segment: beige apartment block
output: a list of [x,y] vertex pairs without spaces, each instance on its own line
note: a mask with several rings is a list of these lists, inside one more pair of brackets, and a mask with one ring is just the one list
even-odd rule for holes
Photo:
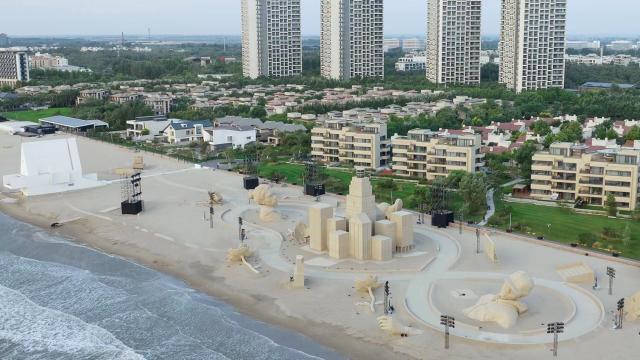
[[485,154],[481,153],[481,134],[466,134],[444,135],[425,129],[410,130],[407,136],[392,138],[393,154],[393,169],[395,174],[400,176],[433,180],[439,177],[447,177],[452,171],[461,170],[471,173],[479,171],[481,167],[485,166]]
[[636,208],[638,197],[638,160],[640,151],[629,148],[611,149],[599,151],[591,151],[585,145],[568,143],[553,143],[548,150],[538,152],[534,155],[532,169],[531,197],[535,199],[575,202],[581,200],[590,205],[604,206],[608,194],[614,195],[619,209],[624,210],[632,210]]
[[391,152],[390,143],[387,137],[387,128],[385,123],[371,122],[351,122],[344,120],[326,120],[323,125],[312,129],[312,149],[311,154],[314,160],[326,163],[338,163],[374,169],[390,165]]

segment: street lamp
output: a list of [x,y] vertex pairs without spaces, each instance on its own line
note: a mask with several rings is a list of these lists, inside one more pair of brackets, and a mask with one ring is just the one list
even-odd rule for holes
[[476,228],[476,254],[480,254],[480,229],[478,228]]
[[451,316],[445,315],[441,315],[441,319],[440,324],[444,326],[445,326],[445,349],[449,349],[450,347],[450,328],[455,328],[455,318]]
[[241,243],[243,242],[242,231],[243,222],[243,218],[241,217],[238,218],[239,224],[239,239]]
[[558,346],[558,334],[560,334],[564,333],[564,329],[565,325],[564,322],[558,322],[554,323],[548,324],[547,332],[548,334],[552,334],[554,335],[553,346],[553,356],[557,358]]
[[387,315],[389,314],[389,298],[390,292],[389,283],[388,280],[385,284],[384,289],[384,314]]
[[607,267],[607,274],[609,278],[609,295],[612,295],[613,293],[613,281],[616,276],[616,271],[615,269],[611,267]]
[[625,303],[625,299],[623,298],[618,301],[617,306],[618,313],[617,318],[617,323],[615,329],[622,329],[623,325],[624,309]]

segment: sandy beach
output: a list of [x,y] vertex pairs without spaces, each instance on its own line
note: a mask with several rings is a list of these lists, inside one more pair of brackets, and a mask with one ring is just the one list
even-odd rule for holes
[[[230,304],[251,317],[302,333],[352,359],[433,359],[445,357],[452,359],[488,359],[503,358],[538,359],[548,355],[548,344],[523,346],[490,344],[457,337],[453,339],[453,350],[443,350],[441,332],[422,323],[404,305],[404,295],[412,288],[409,274],[400,273],[387,276],[391,280],[398,320],[422,331],[423,335],[405,338],[393,337],[377,328],[377,317],[382,314],[380,305],[374,315],[359,303],[368,299],[355,291],[353,279],[356,275],[332,271],[330,276],[308,276],[306,289],[289,289],[289,277],[293,267],[286,249],[280,244],[283,234],[258,223],[247,223],[247,243],[257,255],[250,260],[261,272],[258,276],[240,265],[229,265],[225,260],[227,250],[238,246],[237,213],[250,206],[246,190],[241,189],[242,177],[229,172],[195,168],[191,164],[154,154],[136,153],[129,149],[78,137],[81,158],[85,172],[97,172],[101,180],[118,180],[114,169],[129,167],[135,155],[144,155],[143,192],[145,211],[136,217],[119,215],[120,187],[118,181],[93,189],[27,198],[6,192],[0,195],[0,211],[20,220],[43,228],[109,254],[120,256],[181,279],[191,286]],[[584,259],[581,255],[500,235],[495,237],[504,260],[497,266],[488,265],[469,253],[474,253],[475,236],[470,229],[460,236],[455,229],[437,232],[438,237],[455,239],[461,243],[462,257],[455,269],[461,271],[485,271],[509,273],[536,262],[531,271],[534,276],[556,279],[555,266]],[[562,343],[561,359],[597,359],[606,356],[616,359],[631,359],[638,353],[637,336],[640,324],[628,324],[623,336],[608,330],[608,314],[596,329],[583,336]],[[20,142],[29,140],[0,133],[0,175],[18,172],[20,165]],[[619,273],[617,298],[640,290],[640,267],[616,263]],[[313,199],[302,197],[298,187],[276,185],[272,190],[284,202],[294,200],[303,206],[313,204]],[[214,228],[210,229],[206,205],[207,191],[221,192],[225,203],[215,209]],[[601,273],[610,261],[591,257],[587,261]],[[615,306],[604,291],[595,295],[605,304],[607,313]],[[432,261],[426,257],[409,260],[411,270],[421,269],[421,261]],[[614,357],[600,345],[605,342],[617,351]],[[424,244],[425,253],[435,252],[436,246]],[[63,223],[62,228],[50,229],[52,222]],[[339,202],[341,198],[328,197],[327,201]],[[381,281],[385,280],[384,271],[380,271]],[[17,199],[16,204],[2,199]],[[436,299],[445,304],[447,299]],[[427,236],[431,230],[424,227]]]

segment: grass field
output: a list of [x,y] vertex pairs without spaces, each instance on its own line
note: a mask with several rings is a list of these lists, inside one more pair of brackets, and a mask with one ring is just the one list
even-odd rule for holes
[[26,121],[38,123],[39,119],[53,116],[57,115],[70,116],[72,109],[70,108],[50,108],[50,109],[30,111],[20,111],[12,112],[0,113],[0,115],[10,120],[21,121]]
[[[629,258],[640,259],[640,222],[627,219],[612,218],[596,215],[578,214],[568,208],[550,207],[531,204],[513,203],[504,203],[500,200],[496,204],[498,211],[506,206],[510,209],[514,231],[535,237],[542,236],[546,239],[567,244],[580,243],[579,238],[580,234],[590,233],[598,237],[598,243],[593,247],[598,250],[609,251],[614,250]],[[622,235],[628,224],[631,236],[630,240],[626,245],[621,239],[607,240],[602,231],[606,228],[610,228]],[[507,219],[505,222],[495,226],[504,230],[508,228],[509,224]]]

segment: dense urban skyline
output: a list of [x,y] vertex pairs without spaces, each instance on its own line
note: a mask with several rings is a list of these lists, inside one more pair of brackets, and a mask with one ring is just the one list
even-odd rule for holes
[[[117,34],[123,31],[129,34],[145,34],[149,26],[154,34],[213,35],[218,34],[240,35],[240,5],[238,0],[141,0],[133,2],[126,0],[113,0],[107,3],[73,0],[60,0],[53,3],[46,0],[22,0],[4,3],[0,31],[13,35],[46,35],[50,36],[69,35],[102,35]],[[640,4],[632,0],[617,0],[614,7],[611,3],[598,0],[569,0],[568,35],[616,35],[637,36],[640,32],[635,16],[640,10]],[[385,8],[385,35],[423,35],[426,30],[426,0],[397,0],[387,2]],[[302,35],[320,35],[320,6],[318,0],[302,0]],[[500,23],[500,0],[483,0],[483,35],[498,35]],[[24,26],[24,9],[29,11],[29,26]],[[56,27],[50,27],[52,17],[56,19]]]

